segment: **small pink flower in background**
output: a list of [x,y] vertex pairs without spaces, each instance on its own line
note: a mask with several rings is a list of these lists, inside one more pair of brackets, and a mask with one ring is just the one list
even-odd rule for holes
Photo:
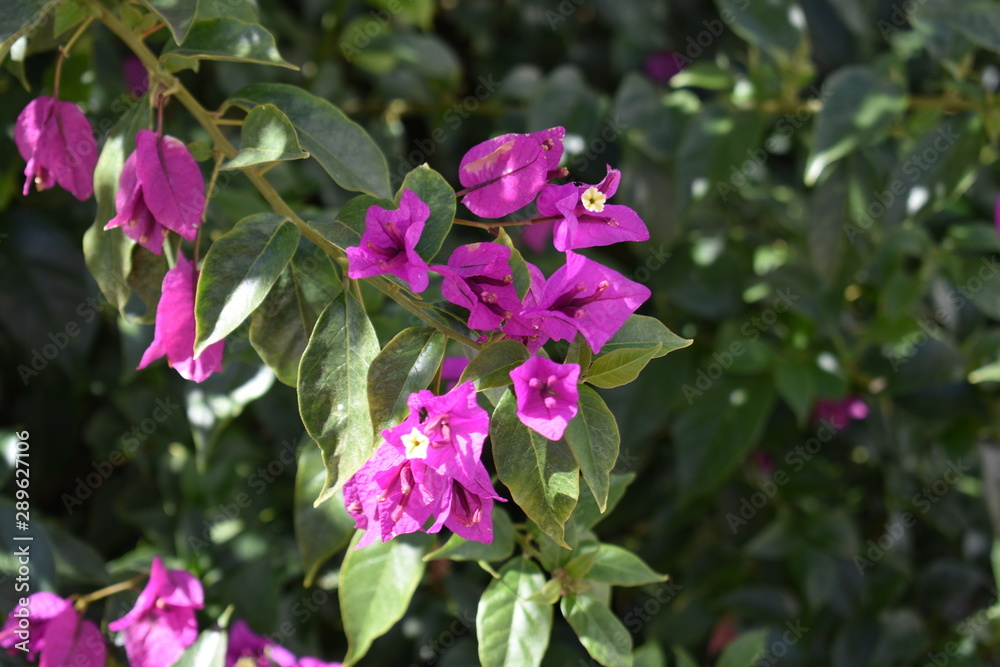
[[863,420],[869,415],[869,408],[858,396],[849,396],[843,399],[837,400],[822,399],[817,402],[813,417],[814,422],[827,421],[834,427],[838,429],[844,428],[853,420]]
[[145,66],[137,56],[133,55],[129,55],[124,60],[122,66],[122,73],[130,94],[137,97],[143,95],[148,89],[148,72]]
[[446,382],[445,391],[449,392],[455,387],[465,369],[469,364],[469,359],[465,357],[459,357],[447,357],[443,360],[441,372],[441,380]]
[[28,597],[26,606],[18,604],[8,617],[0,631],[0,647],[7,649],[10,654],[25,652],[28,659],[33,661],[39,658],[41,667],[57,667],[80,664],[93,665],[105,665],[107,649],[104,640],[97,625],[81,616],[74,608],[72,601],[47,592],[39,592]]
[[436,265],[430,268],[443,275],[442,294],[445,299],[470,311],[467,323],[470,328],[481,331],[491,331],[499,328],[502,322],[521,310],[522,304],[513,283],[513,277],[509,262],[511,252],[509,247],[496,243],[475,243],[457,247],[448,260],[447,265]]
[[459,165],[459,181],[468,191],[461,202],[471,211],[482,218],[501,218],[531,203],[548,180],[565,172],[557,167],[563,153],[564,127],[555,127],[527,134],[506,134],[476,145],[465,154]]
[[722,652],[731,642],[739,636],[739,630],[734,618],[731,614],[724,614],[718,621],[713,628],[708,643],[707,650],[708,656],[715,656]]
[[121,227],[125,234],[155,254],[162,254],[163,243],[168,231],[174,231],[188,241],[195,241],[205,208],[205,186],[201,170],[183,142],[171,136],[159,137],[150,130],[140,130],[136,136],[136,149],[127,159],[123,168],[116,197],[116,216],[107,223],[105,229]]
[[356,548],[368,546],[377,538],[384,542],[402,534],[420,531],[432,515],[436,520],[426,531],[434,534],[444,526],[466,539],[492,543],[492,508],[494,500],[502,500],[496,493],[481,459],[483,444],[489,429],[489,415],[477,404],[474,383],[466,382],[444,395],[436,396],[426,390],[413,393],[408,399],[410,415],[397,426],[382,432],[384,442],[372,457],[344,486],[345,506],[356,522],[356,528],[367,530]]
[[398,210],[390,210],[377,206],[371,206],[366,213],[366,225],[360,239],[360,246],[346,248],[349,266],[348,275],[353,279],[370,277],[390,273],[407,281],[414,293],[424,292],[429,283],[428,266],[415,249],[430,213],[429,207],[412,191],[404,190]]
[[90,125],[85,116],[75,104],[45,96],[41,96],[31,101],[20,113],[15,124],[14,137],[20,154],[27,163],[24,172],[26,178],[22,194],[27,195],[33,182],[40,192],[57,184],[83,202],[93,194],[93,177],[98,157],[97,144]]
[[176,267],[167,272],[162,282],[162,293],[157,309],[154,338],[151,344],[144,354],[136,370],[141,370],[157,359],[166,356],[169,365],[187,380],[202,382],[213,373],[221,371],[225,341],[219,341],[206,348],[198,358],[194,358],[195,325],[194,308],[199,273],[194,262],[186,259],[182,252],[178,252]]
[[292,653],[275,642],[253,632],[242,619],[237,619],[229,629],[225,667],[235,667],[239,662],[239,667],[270,667],[274,665],[281,667],[295,667],[296,659]]
[[646,59],[644,65],[645,71],[648,77],[655,82],[662,85],[666,85],[673,76],[682,71],[688,59],[681,53],[669,50],[663,50],[649,54]]
[[566,184],[545,186],[538,198],[537,204],[539,216],[559,218],[554,221],[554,247],[560,251],[599,246],[605,246],[624,241],[646,241],[650,236],[645,224],[634,210],[626,206],[605,203],[616,193],[620,179],[620,172],[607,165],[607,176],[597,185]]
[[110,623],[108,627],[111,631],[124,633],[125,645],[130,667],[171,667],[189,645],[195,642],[198,632],[195,610],[204,607],[202,586],[196,577],[183,570],[167,570],[158,555],[153,560],[149,579],[131,611],[123,617]]
[[559,364],[543,357],[535,356],[510,372],[517,404],[517,415],[523,424],[548,439],[555,441],[561,439],[569,422],[578,412],[579,393],[577,383],[581,369],[577,363]]

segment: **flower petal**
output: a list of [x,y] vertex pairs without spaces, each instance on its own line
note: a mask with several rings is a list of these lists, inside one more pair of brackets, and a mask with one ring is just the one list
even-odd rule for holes
[[188,241],[194,241],[205,209],[205,186],[201,170],[183,142],[171,136],[157,137],[151,130],[141,130],[136,134],[137,171],[138,179],[142,186],[145,201],[158,223],[179,234]]

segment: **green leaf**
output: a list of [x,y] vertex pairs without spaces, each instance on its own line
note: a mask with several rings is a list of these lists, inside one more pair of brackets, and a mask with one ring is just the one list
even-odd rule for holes
[[295,70],[300,68],[284,60],[278,52],[273,35],[259,24],[243,22],[234,18],[216,18],[197,22],[191,26],[183,46],[168,44],[162,51],[163,56],[196,60],[216,60],[246,62],[258,64],[279,66]]
[[674,646],[672,648],[677,667],[698,667],[697,663],[687,650],[680,646]]
[[614,466],[619,452],[620,436],[615,418],[602,399],[595,391],[585,386],[579,386],[579,412],[569,423],[565,433],[565,439],[582,471],[584,479],[591,490],[601,512],[605,511],[610,485],[610,473]]
[[368,195],[359,195],[347,201],[338,212],[335,220],[326,220],[310,221],[310,226],[317,230],[330,242],[342,249],[360,244],[360,237],[366,226],[365,220],[368,209],[374,204],[391,210],[397,208],[397,204],[393,200],[379,198]]
[[368,401],[373,429],[378,433],[399,423],[409,411],[407,400],[410,394],[427,388],[437,372],[444,357],[445,341],[444,335],[429,327],[412,327],[402,331],[386,345],[371,363],[368,372]]
[[199,635],[197,639],[178,659],[173,667],[224,667],[226,662],[227,636],[226,631],[206,630]]
[[476,626],[480,661],[483,667],[536,667],[541,664],[550,639],[554,611],[550,605],[526,601],[530,597],[541,592],[547,580],[536,564],[524,557],[518,557],[508,562],[499,572],[500,578],[491,581],[483,593],[477,609]]
[[86,14],[84,9],[77,1],[71,0],[62,3],[56,9],[54,15],[53,36],[58,38],[69,29],[75,26],[85,18]]
[[272,286],[276,282],[296,251],[300,235],[296,227],[284,217],[263,213],[250,216],[240,221],[227,233],[212,244],[205,258],[199,279],[195,307],[197,333],[195,344],[196,355],[234,330],[263,302]]
[[815,184],[826,167],[845,156],[857,147],[874,145],[886,136],[890,128],[897,122],[907,107],[907,99],[904,90],[894,83],[884,79],[874,70],[860,66],[851,66],[837,69],[824,84],[824,103],[816,121],[816,130],[806,168],[805,183],[810,186]]
[[[628,485],[635,479],[635,472],[625,474],[611,474],[606,510],[602,511],[598,506],[588,485],[581,489],[579,501],[572,515],[573,522],[582,530],[590,529],[606,516],[617,504],[621,499]],[[623,455],[623,463],[627,463]]]
[[957,30],[975,43],[996,53],[1000,53],[1000,19],[995,2],[988,0],[977,0],[969,2],[933,4],[921,9],[917,15],[924,20],[938,20]]
[[324,487],[316,501],[317,505],[331,497],[349,477],[355,473],[371,455],[373,447],[373,433],[369,416],[367,392],[368,367],[380,350],[375,332],[362,305],[350,294],[342,292],[322,313],[300,362],[298,377],[298,398],[300,414],[307,431],[322,449],[327,475]]
[[635,380],[651,359],[658,357],[662,344],[657,345],[646,350],[636,349],[621,349],[602,355],[593,361],[584,379],[587,383],[602,388],[613,388],[627,384]]
[[0,43],[4,48],[0,50],[0,61],[5,56],[11,45],[18,37],[31,31],[45,20],[54,11],[63,0],[5,0],[0,6]]
[[589,595],[568,595],[562,599],[561,608],[563,614],[592,658],[605,667],[632,667],[632,640],[631,635],[614,613],[609,608]]
[[424,164],[416,168],[407,174],[396,196],[397,208],[404,190],[412,190],[430,209],[430,215],[426,222],[416,247],[418,254],[424,259],[429,262],[435,257],[452,226],[456,210],[456,200],[455,191],[440,174]]
[[494,343],[481,350],[470,362],[461,375],[459,382],[474,381],[478,391],[494,388],[504,387],[512,383],[509,373],[529,359],[530,354],[521,342],[510,340],[503,340]]
[[304,572],[304,587],[311,587],[322,564],[345,546],[354,531],[355,521],[346,511],[341,492],[336,493],[331,501],[315,507],[314,502],[323,490],[326,474],[321,450],[308,440],[299,450],[295,486],[294,522],[296,538]]
[[182,44],[191,29],[197,15],[199,7],[199,0],[141,0],[148,7],[166,23],[176,43]]
[[[705,28],[714,36],[718,36],[729,24],[735,33],[748,42],[762,48],[773,55],[790,56],[798,50],[804,35],[805,16],[798,4],[787,0],[772,0],[765,2],[743,2],[743,0],[715,0],[720,12],[721,18],[705,23]],[[793,18],[795,11],[800,18],[801,24]]]
[[774,368],[775,385],[779,394],[792,409],[795,414],[799,424],[804,424],[811,413],[816,394],[814,377],[814,373],[808,364],[798,360],[780,360]]
[[509,261],[513,278],[513,283],[519,298],[523,299],[529,290],[531,282],[531,277],[527,265],[520,252],[514,244],[512,240],[505,230],[501,228],[498,233],[497,242],[508,247],[511,251],[511,256]]
[[767,629],[758,629],[742,634],[726,646],[719,658],[717,667],[745,667],[756,663],[760,658],[764,648],[768,633]]
[[377,541],[361,549],[355,548],[364,532],[358,531],[352,540],[340,571],[339,592],[341,615],[348,641],[348,651],[344,661],[345,665],[354,665],[366,654],[374,640],[389,630],[405,613],[424,572],[425,564],[422,558],[433,538],[423,532],[399,536],[385,543]]
[[581,376],[585,376],[592,363],[593,355],[591,348],[584,338],[579,332],[569,346],[563,363],[575,363],[579,365],[581,369]]
[[367,132],[332,104],[298,87],[284,84],[259,83],[247,86],[233,96],[229,102],[247,110],[262,104],[273,104],[287,116],[294,126],[303,149],[310,153],[340,186],[348,190],[368,193],[377,197],[388,198],[390,194],[388,167],[384,156]]
[[131,266],[128,277],[128,283],[135,293],[145,305],[145,311],[141,316],[135,315],[129,307],[123,314],[126,320],[144,324],[151,324],[155,322],[156,311],[161,294],[163,280],[168,269],[168,264],[165,256],[152,254],[134,242],[131,245]]
[[446,558],[455,561],[496,561],[505,560],[510,557],[513,552],[515,543],[515,536],[511,521],[507,512],[501,505],[495,503],[492,514],[494,538],[492,544],[486,544],[476,541],[468,540],[455,534],[443,545],[423,558],[426,561]]
[[579,496],[579,468],[565,440],[552,442],[522,424],[516,415],[516,401],[512,392],[507,390],[494,411],[490,430],[494,458],[499,478],[508,488],[515,503],[547,534],[558,544],[566,548],[564,524],[571,514]]
[[618,586],[635,586],[666,581],[670,576],[660,574],[651,569],[642,559],[632,552],[618,546],[607,544],[600,544],[596,556],[586,578],[591,580]]
[[609,354],[617,350],[626,349],[648,350],[658,345],[662,346],[653,358],[659,358],[672,351],[689,346],[692,341],[680,337],[673,333],[661,322],[655,318],[639,315],[632,315],[619,330],[600,350],[602,356]]
[[238,155],[222,164],[219,170],[231,170],[268,163],[306,158],[310,155],[301,149],[295,130],[290,120],[274,105],[266,104],[252,108],[245,119],[241,131],[240,151]]

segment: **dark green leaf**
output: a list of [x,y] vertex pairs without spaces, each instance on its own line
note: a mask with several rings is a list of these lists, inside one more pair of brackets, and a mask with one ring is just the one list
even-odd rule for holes
[[440,174],[424,164],[418,167],[407,174],[396,197],[397,206],[404,190],[412,190],[430,209],[430,215],[426,222],[416,247],[418,254],[424,259],[429,262],[435,257],[450,230],[455,217],[456,205],[455,191]]
[[226,234],[213,243],[205,258],[198,283],[195,311],[197,328],[195,350],[197,354],[235,330],[264,300],[272,286],[278,279],[297,249],[300,235],[296,227],[279,215],[262,213],[242,219]]
[[812,368],[798,360],[793,359],[779,361],[774,369],[775,385],[779,394],[792,409],[796,416],[799,423],[804,424],[811,412],[816,392]]
[[387,199],[390,195],[389,175],[385,157],[365,130],[332,104],[297,87],[284,84],[261,83],[248,86],[235,94],[229,102],[248,110],[260,104],[274,104],[288,117],[296,129],[301,146],[315,158],[339,185],[348,190],[364,192]]
[[605,511],[610,484],[610,473],[615,464],[619,450],[620,438],[615,418],[602,399],[595,391],[585,386],[579,386],[579,412],[569,423],[565,433],[565,438],[602,513]]
[[[591,489],[586,484],[581,490],[579,501],[572,514],[573,522],[583,530],[590,529],[606,516],[617,504],[621,499],[627,487],[635,478],[635,473],[611,475],[606,509],[602,512],[593,496]],[[626,461],[623,453],[622,458],[622,464],[634,465],[634,462]]]
[[599,663],[607,667],[632,667],[632,636],[614,613],[605,605],[588,595],[567,595],[561,602],[562,613],[590,655]]
[[586,373],[585,381],[592,385],[602,388],[613,388],[627,384],[635,380],[651,359],[660,356],[662,345],[658,344],[653,347],[645,350],[639,349],[618,349],[602,355],[592,362],[590,369]]
[[618,586],[637,586],[652,583],[666,581],[670,576],[660,574],[651,569],[642,559],[632,552],[617,546],[608,544],[601,544],[598,549],[592,565],[586,576],[587,579]]
[[400,422],[408,412],[407,401],[410,394],[427,388],[440,367],[445,351],[445,337],[431,327],[412,327],[402,331],[386,345],[371,363],[368,372],[368,400],[374,432],[378,433]]
[[521,342],[510,340],[503,340],[492,344],[481,350],[470,362],[462,374],[459,383],[463,383],[471,380],[475,382],[477,390],[481,391],[486,389],[504,387],[512,383],[509,373],[513,370],[527,361],[530,355],[525,346]]
[[744,2],[740,0],[715,0],[721,15],[720,19],[705,22],[705,30],[717,38],[729,24],[735,32],[746,41],[753,44],[774,55],[790,56],[797,51],[804,36],[805,16],[798,3],[788,0],[777,0],[765,2]]
[[48,17],[58,6],[62,0],[5,0],[0,6],[0,43],[4,48],[0,50],[0,61],[17,37],[30,31]]
[[198,21],[191,26],[183,46],[169,44],[163,51],[163,55],[198,60],[223,60],[279,66],[297,70],[299,68],[284,60],[278,52],[273,35],[263,27],[255,23],[248,23],[232,18],[216,18],[211,20]]
[[513,552],[515,544],[515,536],[511,521],[507,512],[500,504],[495,504],[492,513],[494,538],[492,544],[486,544],[476,541],[468,540],[455,534],[442,546],[424,557],[424,561],[446,558],[455,561],[498,561],[508,559]]
[[355,521],[346,511],[341,492],[336,493],[330,501],[316,507],[313,503],[323,490],[326,476],[322,452],[312,441],[306,441],[299,451],[295,487],[295,500],[294,519],[296,539],[305,572],[303,586],[307,588],[311,586],[322,564],[346,545],[354,530]]
[[295,130],[289,119],[274,105],[266,104],[252,108],[245,119],[241,131],[240,153],[220,166],[220,170],[232,170],[267,163],[305,158],[310,156],[300,148]]
[[579,468],[565,440],[552,442],[522,424],[516,415],[516,401],[512,392],[507,390],[494,411],[490,431],[494,458],[499,478],[508,488],[515,503],[547,534],[559,545],[569,549],[564,538],[564,525],[576,504],[579,494]]
[[423,532],[400,536],[384,543],[377,541],[361,549],[355,548],[363,533],[359,531],[351,541],[340,572],[339,597],[345,633],[348,639],[348,651],[344,661],[345,665],[354,665],[366,654],[374,640],[389,630],[405,613],[415,590],[423,575],[425,564],[422,559],[431,542],[431,537]]
[[546,582],[545,576],[533,562],[524,557],[518,557],[508,562],[499,572],[500,578],[491,581],[483,593],[478,606],[476,624],[480,661],[483,667],[536,667],[541,664],[550,638],[553,617],[552,606],[526,600],[530,597],[541,592]]
[[199,10],[199,0],[141,0],[147,6],[167,24],[176,44],[182,44],[191,29]]
[[698,667],[697,663],[691,655],[682,647],[678,646],[674,646],[673,649],[674,658],[676,662],[676,667]]
[[368,409],[367,376],[369,365],[379,352],[377,337],[364,309],[352,295],[342,292],[320,316],[300,363],[298,377],[298,397],[300,414],[307,430],[323,451],[327,476],[324,488],[316,503],[327,500],[359,469],[372,453],[373,435]]

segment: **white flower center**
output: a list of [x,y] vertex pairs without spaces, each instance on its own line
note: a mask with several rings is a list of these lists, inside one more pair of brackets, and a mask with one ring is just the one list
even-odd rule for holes
[[401,439],[405,449],[407,459],[426,459],[430,442],[428,438],[416,428],[414,427],[409,434],[403,436]]
[[595,187],[591,185],[583,194],[581,198],[582,203],[585,209],[591,212],[599,213],[603,211],[607,197]]

